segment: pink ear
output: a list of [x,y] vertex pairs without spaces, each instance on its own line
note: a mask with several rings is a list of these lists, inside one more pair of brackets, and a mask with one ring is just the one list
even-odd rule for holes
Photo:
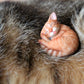
[[52,20],[57,20],[57,17],[55,12],[51,13],[51,14],[49,18]]

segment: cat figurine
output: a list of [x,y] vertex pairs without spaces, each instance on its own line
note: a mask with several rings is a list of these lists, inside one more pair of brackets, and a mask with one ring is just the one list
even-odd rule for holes
[[78,48],[79,42],[77,34],[71,29],[70,28],[70,27],[63,24],[61,24],[57,21],[57,17],[55,13],[53,12],[49,17],[48,21],[46,22],[41,32],[41,38],[43,38],[39,40],[39,42],[41,45],[41,46],[44,50],[46,52],[50,55],[53,56],[60,57],[69,55],[75,52]]

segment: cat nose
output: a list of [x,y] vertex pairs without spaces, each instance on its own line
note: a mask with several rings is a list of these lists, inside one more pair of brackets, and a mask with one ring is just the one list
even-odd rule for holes
[[52,33],[56,34],[56,31],[55,31]]

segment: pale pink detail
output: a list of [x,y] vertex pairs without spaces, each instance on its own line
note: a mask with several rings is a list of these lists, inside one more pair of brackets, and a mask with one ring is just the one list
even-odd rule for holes
[[57,20],[57,17],[55,12],[54,12],[50,15],[50,19],[53,20]]

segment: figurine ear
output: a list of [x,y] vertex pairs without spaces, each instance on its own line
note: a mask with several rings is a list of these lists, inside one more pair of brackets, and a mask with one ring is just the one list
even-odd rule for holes
[[51,14],[49,18],[52,20],[57,20],[57,17],[55,12],[51,13]]

